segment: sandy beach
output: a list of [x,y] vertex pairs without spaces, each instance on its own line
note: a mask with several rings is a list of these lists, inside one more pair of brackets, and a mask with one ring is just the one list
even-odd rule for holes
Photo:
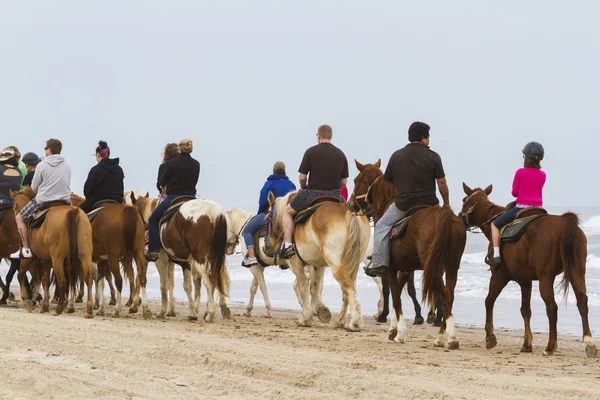
[[[582,344],[577,337],[561,336],[557,355],[545,358],[542,353],[547,337],[545,333],[535,335],[533,354],[520,354],[521,331],[497,331],[498,345],[494,350],[485,350],[483,329],[459,327],[460,350],[452,351],[433,347],[436,327],[410,325],[407,344],[395,344],[387,340],[387,325],[379,325],[365,316],[365,327],[361,333],[347,333],[316,321],[311,328],[296,328],[296,310],[276,310],[272,319],[261,317],[263,309],[256,308],[256,317],[244,318],[242,306],[232,306],[232,320],[217,319],[216,323],[188,322],[185,303],[177,302],[177,317],[161,320],[144,321],[140,315],[127,315],[121,318],[96,317],[92,320],[84,320],[80,303],[73,315],[39,314],[39,307],[32,314],[16,306],[0,309],[0,330],[3,340],[0,349],[3,383],[0,387],[0,398],[15,399],[46,398],[161,399],[170,398],[241,398],[284,399],[321,398],[482,399],[530,399],[600,398],[600,359],[586,359]],[[160,307],[157,301],[152,301],[151,308],[155,311]]]

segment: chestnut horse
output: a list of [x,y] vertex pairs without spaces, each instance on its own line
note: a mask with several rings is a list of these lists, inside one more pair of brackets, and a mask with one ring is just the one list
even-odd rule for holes
[[[49,304],[50,268],[54,270],[59,291],[59,297],[56,312],[57,316],[63,312],[66,292],[66,274],[69,278],[70,294],[68,300],[67,313],[75,312],[74,302],[78,279],[86,281],[88,292],[85,318],[93,318],[92,283],[92,228],[86,214],[79,208],[68,205],[57,205],[48,210],[44,222],[40,228],[30,229],[30,243],[31,249],[36,258],[43,261],[43,269],[42,282],[45,292],[41,312],[49,312]],[[29,187],[25,187],[22,192],[11,192],[11,197],[14,202],[14,210],[17,214],[35,195]],[[65,261],[69,269],[65,271]]]
[[[356,296],[356,279],[361,260],[369,242],[370,228],[366,217],[357,215],[348,210],[345,203],[326,202],[319,206],[306,222],[295,226],[294,237],[297,253],[288,262],[298,281],[298,292],[302,305],[302,314],[299,320],[299,326],[311,326],[314,307],[308,301],[308,280],[305,274],[304,265],[312,265],[315,270],[312,278],[317,282],[322,282],[325,267],[329,266],[334,277],[339,283],[342,290],[342,307],[335,325],[339,329],[344,327],[349,331],[359,331],[363,322],[359,305]],[[282,218],[285,208],[297,192],[291,192],[284,196],[276,199],[271,192],[267,197],[271,208],[269,215],[268,233],[266,242],[269,247],[275,249],[279,247],[282,236]],[[320,299],[320,285],[311,286],[311,297]],[[346,325],[346,316],[349,305],[351,310],[351,321]],[[319,308],[326,307],[322,303],[317,306],[317,315]]]
[[[549,215],[531,222],[526,231],[518,241],[502,244],[502,262],[498,268],[492,268],[488,295],[485,301],[486,311],[486,346],[489,350],[497,345],[493,324],[493,309],[495,301],[509,281],[515,281],[521,286],[522,300],[521,313],[524,320],[525,334],[521,352],[531,352],[533,335],[530,328],[531,310],[530,305],[532,286],[532,281],[538,280],[540,294],[546,305],[546,310],[549,321],[549,340],[543,355],[551,355],[557,350],[557,306],[554,296],[554,282],[557,275],[564,273],[561,285],[566,298],[570,283],[577,299],[577,306],[582,317],[584,347],[588,357],[593,358],[597,357],[597,348],[593,342],[588,320],[588,302],[585,279],[587,251],[587,238],[579,226],[579,220],[576,214],[569,212],[562,215]],[[469,227],[480,228],[487,239],[491,240],[491,221],[504,212],[505,208],[494,204],[488,198],[492,191],[492,184],[483,190],[479,188],[472,189],[463,183],[463,188],[466,195],[460,215]]]
[[[389,282],[395,311],[392,315],[390,329],[389,339],[400,343],[404,343],[407,328],[403,316],[401,301],[401,292],[415,270],[423,270],[422,298],[432,305],[434,299],[439,299],[443,312],[443,319],[439,333],[433,345],[444,348],[444,334],[448,332],[448,348],[458,350],[459,342],[456,336],[455,321],[452,312],[457,275],[466,242],[466,229],[462,222],[453,212],[449,206],[430,206],[414,212],[402,237],[391,240],[391,255],[387,278]],[[355,160],[359,173],[354,180],[353,198],[357,205],[368,214],[381,217],[396,198],[397,192],[394,184],[383,180],[383,173],[380,168],[381,159],[374,164],[362,164]],[[442,282],[444,271],[446,275],[446,283]]]

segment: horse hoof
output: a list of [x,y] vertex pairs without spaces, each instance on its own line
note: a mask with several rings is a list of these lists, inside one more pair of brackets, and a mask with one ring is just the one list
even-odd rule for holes
[[152,317],[152,312],[150,310],[146,310],[143,312],[143,316],[144,320],[150,320]]
[[83,298],[78,297],[75,299],[75,303],[81,303],[83,302]]
[[176,317],[176,313],[174,312],[170,312],[166,314],[168,315],[166,316],[171,317]]
[[544,349],[543,355],[546,356],[552,356],[554,355],[554,351],[550,351],[546,349],[545,351]]
[[388,335],[388,339],[391,341],[395,341],[394,340],[397,335],[397,329],[395,328],[391,330],[390,330]]
[[204,319],[206,323],[214,323],[215,319],[213,315],[206,315]]
[[116,300],[111,298],[111,301],[110,299],[109,305],[114,306],[112,305],[116,305]]
[[344,322],[337,322],[334,324],[334,328],[337,329],[344,329],[345,327],[345,326]]
[[221,312],[222,318],[227,319],[231,319],[231,312],[229,308],[225,306],[226,307],[221,307]]
[[41,311],[40,309],[40,313],[48,313],[49,311],[49,307],[42,306]]
[[62,314],[64,310],[64,306],[60,306],[56,308],[55,315],[60,315]]
[[272,318],[271,314],[268,310],[265,314],[265,318]]
[[94,316],[93,313],[86,313],[84,316],[84,318],[89,319],[93,319]]
[[[302,318],[300,318],[297,324],[300,327],[310,327],[311,325],[311,321],[307,321]],[[345,329],[345,326],[344,327]]]
[[11,301],[15,301],[15,297],[14,293],[10,292],[9,291],[8,300]]
[[415,317],[413,324],[416,325],[420,325],[424,324],[425,321],[424,321],[423,317],[419,316],[420,317]]
[[440,340],[440,338],[437,338],[434,342],[434,347],[444,348],[445,347],[444,342],[443,340]]
[[69,313],[70,314],[75,312],[75,308],[73,307],[68,307],[67,306],[66,313]]
[[131,299],[129,299],[125,305],[126,307],[130,307],[133,303]]
[[136,307],[130,307],[128,313],[130,314],[134,314],[138,312],[138,308]]
[[165,314],[161,312],[160,312],[156,314],[156,318],[159,319],[163,320],[166,319],[165,316]]
[[426,324],[433,324],[435,320],[435,314],[431,313],[429,314],[428,314],[426,322],[428,323]]
[[384,315],[379,315],[376,320],[376,322],[381,323],[387,323],[387,317],[383,316]]
[[586,354],[588,358],[597,358],[598,352],[596,345],[592,343],[588,344],[587,344],[585,348]]
[[251,313],[250,311],[246,311],[244,314],[244,316],[249,317],[251,317]]
[[490,349],[494,348],[497,344],[497,340],[495,335],[491,335],[493,336],[486,337],[486,349]]
[[529,346],[523,345],[520,351],[520,352],[525,353],[531,353],[532,351],[532,347],[530,344]]
[[34,305],[33,301],[29,300],[25,300],[23,304],[25,309],[30,312],[33,311],[35,305]]
[[442,325],[442,324],[441,320],[437,321],[439,320],[435,320],[432,325],[435,327],[441,327]]
[[317,310],[317,316],[319,320],[323,323],[328,323],[331,321],[332,315],[330,311],[327,307],[323,306],[320,306]]
[[458,350],[459,348],[459,341],[457,340],[453,340],[455,341],[450,341],[448,344],[448,349],[451,350]]
[[112,317],[115,318],[119,318],[120,316],[120,312],[115,311],[114,313],[113,311]]
[[198,319],[198,317],[196,316],[188,316],[188,320],[191,321],[197,321]]
[[360,332],[361,330],[361,328],[356,324],[351,323],[347,328],[347,331],[350,332]]

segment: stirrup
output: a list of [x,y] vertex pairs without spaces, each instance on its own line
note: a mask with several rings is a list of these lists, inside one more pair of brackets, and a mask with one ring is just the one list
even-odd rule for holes
[[296,255],[295,245],[294,247],[293,243],[291,246],[283,248],[283,244],[279,251],[279,258],[287,260]]

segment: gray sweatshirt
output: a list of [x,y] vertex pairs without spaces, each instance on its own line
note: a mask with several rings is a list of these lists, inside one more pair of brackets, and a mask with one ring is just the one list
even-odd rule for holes
[[33,177],[31,188],[36,194],[36,201],[41,204],[53,201],[57,201],[61,200],[70,201],[71,190],[70,189],[71,169],[65,161],[64,157],[57,155],[51,155],[46,157],[38,164]]

